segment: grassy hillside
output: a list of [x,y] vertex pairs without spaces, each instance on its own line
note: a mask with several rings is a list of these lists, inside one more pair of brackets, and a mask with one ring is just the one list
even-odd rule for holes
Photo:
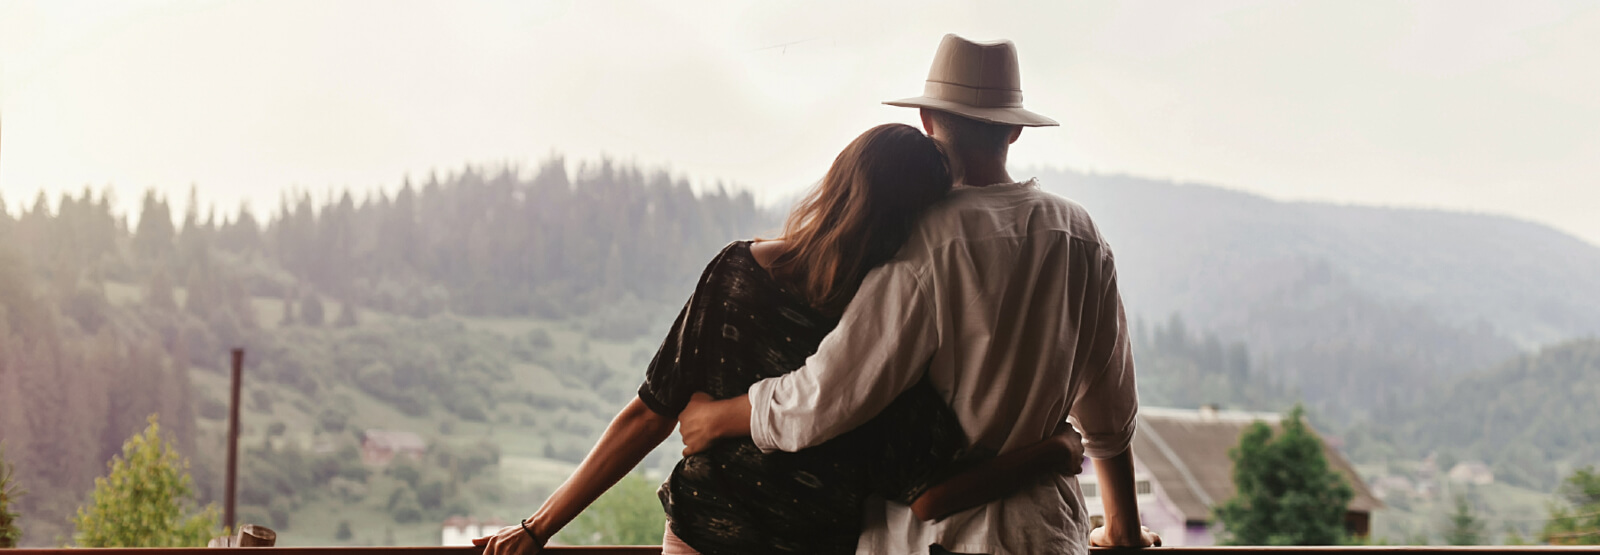
[[[594,337],[594,319],[476,318],[442,315],[419,319],[361,310],[359,325],[347,328],[280,325],[282,302],[255,297],[264,347],[247,351],[241,441],[241,520],[278,527],[282,545],[437,545],[440,521],[452,515],[495,517],[510,521],[524,517],[566,478],[612,416],[631,395],[669,322],[657,322],[660,329],[625,340]],[[377,395],[361,382],[363,368],[397,362],[389,349],[403,343],[402,351],[439,357],[439,371],[427,388],[445,390],[438,383],[491,384],[474,392],[483,395],[484,414],[451,406],[443,395],[417,396],[414,403]],[[359,466],[355,461],[330,462],[348,456],[359,443],[358,433],[370,428],[418,433],[429,442],[429,457],[415,466],[423,477],[410,485],[392,469],[372,468],[364,479],[340,481],[340,477],[295,477],[292,466]],[[215,366],[192,370],[198,413],[193,470],[204,499],[220,502],[228,380],[220,357]],[[491,445],[496,459],[475,476],[454,480],[461,472],[438,458],[471,452]],[[446,493],[436,507],[423,503],[420,515],[405,515],[392,500],[427,488],[430,480],[442,484]],[[678,446],[671,439],[642,465],[642,471],[659,480],[676,463]],[[140,299],[136,286],[112,283],[106,288],[113,302],[132,304]],[[339,539],[340,522],[348,523],[352,537]],[[650,307],[671,317],[671,307]]]

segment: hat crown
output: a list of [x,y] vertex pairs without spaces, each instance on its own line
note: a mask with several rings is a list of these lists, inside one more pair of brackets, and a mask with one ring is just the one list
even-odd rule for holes
[[975,42],[953,34],[948,34],[943,37],[926,81],[950,84],[977,89],[989,89],[1020,92],[1020,74],[1015,46],[1010,40]]
[[941,40],[926,80],[922,96],[886,102],[890,105],[936,110],[980,121],[1004,125],[1043,126],[1058,125],[1054,120],[1023,108],[1019,66],[1015,46],[1010,40],[982,42],[973,41],[948,33]]

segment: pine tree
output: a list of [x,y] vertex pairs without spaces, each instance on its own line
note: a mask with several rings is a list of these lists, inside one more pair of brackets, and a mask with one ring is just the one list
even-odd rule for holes
[[282,297],[282,314],[278,324],[279,328],[295,324],[295,317],[293,303],[293,295],[287,287]]
[[79,507],[74,523],[76,527],[76,541],[80,547],[202,547],[218,530],[219,516],[215,507],[209,506],[197,513],[184,517],[184,506],[193,493],[192,481],[188,473],[188,463],[162,438],[157,417],[152,415],[145,431],[132,437],[124,444],[122,455],[112,457],[109,475],[96,479],[90,507]]
[[0,445],[0,549],[16,547],[20,542],[22,532],[17,522],[20,515],[11,511],[11,503],[24,493],[13,481],[13,466],[6,460],[3,445]]
[[172,281],[163,269],[158,268],[151,275],[150,280],[146,285],[144,301],[147,305],[166,311],[175,311],[178,307]]
[[148,190],[144,198],[138,225],[133,242],[134,253],[140,258],[151,263],[165,262],[174,249],[174,242],[176,231],[172,221],[170,208],[165,200],[158,197],[154,190]]
[[358,325],[359,321],[354,303],[348,299],[340,303],[341,308],[334,324],[339,327],[354,327]]
[[1228,453],[1234,464],[1235,496],[1213,510],[1223,525],[1225,541],[1234,545],[1337,545],[1346,540],[1342,519],[1353,492],[1338,474],[1329,469],[1320,441],[1304,422],[1304,408],[1298,405],[1281,423],[1282,431],[1275,437],[1269,425],[1257,422],[1245,430],[1238,446]]
[[1483,538],[1482,530],[1484,522],[1476,516],[1468,499],[1463,495],[1456,495],[1454,503],[1455,510],[1448,516],[1446,530],[1443,535],[1446,544],[1453,545],[1481,545]]
[[324,306],[319,296],[315,293],[308,293],[302,300],[300,308],[300,314],[302,323],[311,326],[320,326],[324,323],[325,317]]

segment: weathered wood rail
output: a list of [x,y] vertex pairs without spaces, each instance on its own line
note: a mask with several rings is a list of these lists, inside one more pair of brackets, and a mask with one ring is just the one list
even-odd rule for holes
[[[1135,552],[1150,555],[1503,555],[1524,554],[1557,555],[1600,554],[1600,545],[1590,546],[1356,546],[1346,547],[1168,547],[1139,550],[1105,549],[1091,550],[1098,555],[1112,555]],[[480,549],[472,547],[275,547],[271,548],[164,548],[32,549],[4,550],[5,555],[87,555],[89,551],[96,555],[262,555],[260,550],[269,549],[272,555],[480,555]],[[547,547],[542,553],[552,555],[660,555],[660,546],[596,546],[574,547]]]

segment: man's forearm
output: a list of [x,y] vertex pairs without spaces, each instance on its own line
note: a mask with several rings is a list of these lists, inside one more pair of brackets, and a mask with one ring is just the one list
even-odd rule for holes
[[745,437],[751,435],[751,404],[747,395],[740,396],[722,401],[719,424],[720,437]]
[[1105,459],[1097,459],[1093,461],[1104,506],[1106,534],[1118,545],[1143,545],[1140,540],[1142,532],[1134,484],[1134,467],[1132,451],[1130,447],[1118,455]]

